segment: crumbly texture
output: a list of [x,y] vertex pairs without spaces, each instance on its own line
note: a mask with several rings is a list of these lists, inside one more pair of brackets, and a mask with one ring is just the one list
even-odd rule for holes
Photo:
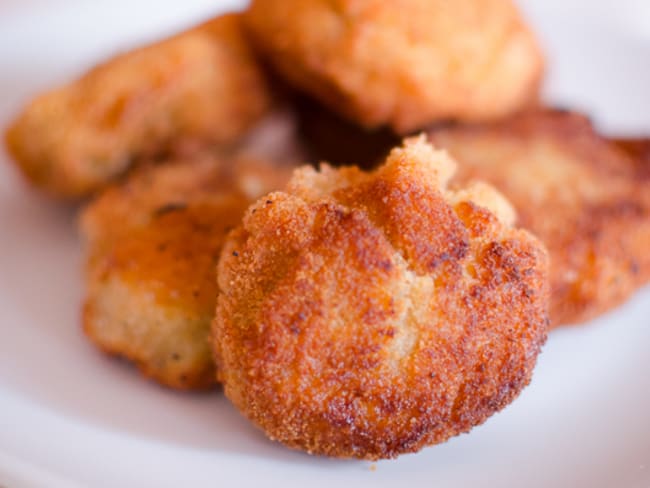
[[538,236],[547,246],[551,259],[552,296],[550,316],[553,326],[579,323],[592,318],[623,302],[640,286],[650,279],[650,158],[643,159],[647,146],[641,141],[622,141],[614,144],[602,138],[594,131],[588,119],[575,113],[546,110],[534,112],[497,124],[432,131],[428,136],[435,145],[447,149],[459,163],[459,171],[454,181],[461,186],[474,179],[486,180],[501,191],[515,207],[519,217],[518,224]]
[[401,133],[409,132],[435,121],[445,119],[466,121],[489,120],[515,112],[536,99],[543,70],[543,59],[536,41],[511,0],[473,0],[458,2],[443,0],[253,0],[245,16],[246,24],[257,47],[287,80],[352,120],[370,128],[388,124]]
[[73,198],[84,196],[102,187],[127,169],[135,159],[166,151],[171,145],[188,146],[230,143],[237,139],[270,108],[271,98],[265,77],[258,66],[242,34],[239,15],[232,14],[219,17],[169,39],[121,55],[95,68],[74,82],[39,96],[29,103],[7,131],[6,138],[9,151],[29,181],[55,196]]
[[547,331],[547,257],[543,246],[529,233],[508,226],[513,211],[498,193],[484,185],[456,193],[445,188],[454,170],[454,163],[420,139],[392,151],[384,166],[370,174],[353,167],[296,170],[285,192],[274,192],[260,199],[246,211],[242,224],[228,235],[218,266],[219,296],[212,341],[226,396],[272,439],[312,454],[370,459],[389,458],[440,442],[472,428],[511,402],[528,382]]
[[175,161],[138,170],[122,184],[110,187],[85,209],[80,220],[81,231],[86,242],[86,296],[83,311],[83,328],[90,339],[106,352],[124,357],[134,362],[145,375],[166,386],[182,389],[210,388],[215,382],[215,371],[208,341],[209,329],[216,305],[216,264],[226,232],[240,223],[244,211],[255,198],[273,189],[281,188],[289,177],[290,169],[255,161],[225,161],[206,156],[190,161]]

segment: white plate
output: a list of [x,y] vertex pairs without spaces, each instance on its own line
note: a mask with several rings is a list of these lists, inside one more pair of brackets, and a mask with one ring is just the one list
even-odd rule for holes
[[[81,291],[79,246],[74,228],[74,213],[26,189],[2,153],[0,164],[0,486],[83,486],[160,487],[237,485],[332,486],[358,485],[536,487],[650,487],[650,289],[641,290],[630,303],[586,326],[553,332],[543,352],[531,385],[512,406],[468,434],[410,456],[375,464],[313,458],[269,442],[251,426],[219,394],[195,395],[173,393],[142,380],[129,366],[98,354],[83,338],[78,325]],[[548,99],[589,111],[607,132],[650,134],[650,1],[638,0],[615,2],[526,0],[524,6],[544,42],[550,59]],[[214,0],[171,1],[5,1],[0,4],[0,123],[2,127],[30,95],[76,74],[106,54],[189,24],[225,6]]]

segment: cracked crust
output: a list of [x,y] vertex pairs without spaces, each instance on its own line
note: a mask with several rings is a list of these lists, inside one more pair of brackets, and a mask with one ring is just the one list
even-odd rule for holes
[[316,97],[327,106],[367,128],[388,125],[400,133],[407,133],[438,120],[452,119],[465,121],[488,120],[511,114],[535,101],[543,69],[542,54],[533,36],[511,0],[476,0],[457,2],[429,0],[254,0],[245,15],[245,20],[256,46],[287,79],[299,88]]
[[86,243],[86,296],[83,311],[83,328],[89,338],[104,351],[127,358],[136,364],[143,374],[166,386],[182,389],[210,388],[215,382],[215,371],[207,338],[216,303],[216,263],[227,231],[238,225],[245,210],[256,197],[284,184],[290,175],[289,169],[255,161],[224,161],[205,156],[189,161],[175,161],[138,170],[122,184],[110,187],[84,210],[79,224]]
[[218,17],[166,40],[120,55],[93,69],[79,79],[67,85],[39,96],[29,103],[7,131],[6,138],[9,151],[28,180],[45,191],[62,198],[78,198],[98,190],[126,171],[135,160],[167,151],[172,146],[206,145],[231,143],[242,135],[270,109],[271,98],[265,77],[257,65],[241,31],[239,15],[231,14]]
[[551,284],[552,294],[550,315],[553,326],[579,323],[595,317],[625,301],[637,288],[650,280],[650,162],[648,141],[634,140],[611,142],[599,136],[585,117],[575,113],[546,110],[525,114],[496,124],[459,127],[430,131],[429,138],[435,145],[447,149],[459,163],[459,170],[454,183],[464,185],[474,179],[488,181],[504,194],[517,210],[518,225],[531,231],[547,245],[551,259]]
[[370,459],[389,458],[430,445],[471,429],[511,402],[528,383],[547,329],[547,257],[543,246],[529,233],[508,226],[513,212],[505,200],[485,185],[453,193],[445,187],[456,166],[443,152],[437,152],[421,140],[410,140],[390,154],[384,166],[369,174],[354,167],[334,169],[324,164],[319,171],[308,168],[297,169],[285,192],[272,192],[248,208],[242,224],[228,236],[218,265],[219,296],[212,341],[225,393],[235,405],[272,439],[313,454]]

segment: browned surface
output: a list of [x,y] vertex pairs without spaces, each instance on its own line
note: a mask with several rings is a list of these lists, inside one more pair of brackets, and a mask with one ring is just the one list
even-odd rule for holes
[[473,120],[489,120],[515,112],[535,99],[543,68],[542,55],[531,32],[523,22],[511,0],[474,0],[459,2],[435,0],[253,0],[245,18],[255,43],[282,75],[298,87],[348,118],[369,128],[388,124],[401,133],[408,132],[440,119]]
[[551,280],[552,286],[551,321],[554,326],[585,321],[621,303],[650,277],[650,162],[642,157],[644,144],[640,142],[623,144],[625,151],[597,135],[587,119],[577,114],[549,110],[520,116],[509,121],[488,126],[462,127],[430,132],[430,139],[436,146],[447,149],[461,166],[456,181],[462,184],[475,178],[490,182],[502,192],[516,208],[519,218],[518,224],[536,234],[547,246],[551,259]]
[[[387,458],[414,451],[469,430],[512,401],[529,380],[547,329],[547,256],[541,244],[529,234],[503,223],[513,217],[508,204],[490,188],[481,185],[456,193],[443,190],[455,164],[421,142],[410,141],[404,149],[395,150],[381,169],[366,174],[353,167],[335,170],[325,164],[320,172],[307,168],[295,172],[286,192],[275,192],[260,199],[246,212],[243,223],[227,239],[219,264],[219,298],[212,339],[226,396],[271,438],[314,454],[372,459]],[[501,221],[485,207],[494,208]]]
[[74,82],[39,96],[29,103],[7,132],[7,143],[10,152],[28,179],[36,185],[59,197],[79,197],[98,189],[128,168],[135,158],[165,151],[172,145],[186,146],[229,143],[238,138],[267,111],[271,102],[266,81],[240,32],[240,19],[238,15],[225,15],[161,42],[123,54],[95,68]]
[[190,161],[175,161],[137,171],[123,184],[110,187],[85,209],[81,219],[81,228],[87,247],[87,291],[82,324],[89,338],[105,351],[126,357],[136,363],[144,374],[167,386],[184,389],[209,387],[215,383],[215,372],[207,338],[216,303],[216,264],[226,232],[240,223],[242,214],[254,198],[272,189],[281,187],[288,178],[290,169],[253,161],[221,161],[207,157]]
[[650,139],[617,139],[611,141],[634,159],[638,179],[650,181]]

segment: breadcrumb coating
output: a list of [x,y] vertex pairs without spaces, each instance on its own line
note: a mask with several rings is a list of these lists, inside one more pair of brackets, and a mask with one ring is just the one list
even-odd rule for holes
[[79,223],[86,243],[86,277],[87,289],[83,312],[83,327],[89,338],[101,349],[133,361],[145,375],[169,387],[183,389],[198,389],[210,387],[215,383],[215,371],[208,341],[209,329],[216,305],[216,264],[226,232],[238,224],[245,210],[254,199],[272,189],[281,188],[289,177],[291,169],[258,161],[231,161],[208,156],[188,161],[174,161],[138,170],[122,184],[110,187],[85,209]]
[[541,110],[519,116],[500,123],[432,130],[428,136],[435,145],[447,149],[459,163],[455,184],[465,185],[475,179],[487,181],[501,191],[517,210],[519,225],[535,234],[547,246],[551,260],[551,321],[553,326],[581,323],[599,315],[628,299],[637,288],[650,281],[650,163],[647,143],[643,141],[620,141],[614,144],[598,135],[587,118],[576,113],[548,110]]
[[62,198],[76,198],[85,196],[101,188],[128,169],[136,159],[157,155],[172,146],[224,144],[235,141],[268,111],[272,101],[264,74],[258,66],[241,31],[239,14],[231,14],[218,17],[169,39],[122,54],[93,69],[76,81],[38,96],[27,105],[8,130],[6,136],[8,150],[28,180],[45,191]]
[[316,97],[327,106],[367,128],[388,125],[400,133],[408,133],[436,121],[451,119],[465,121],[490,120],[516,112],[536,100],[544,63],[539,46],[511,0],[467,0],[459,2],[438,0],[253,0],[245,16],[246,24],[257,47],[284,77],[299,88]]
[[219,297],[211,340],[227,398],[272,439],[312,454],[369,459],[389,458],[434,444],[471,429],[511,402],[530,380],[536,358],[546,337],[548,296],[547,255],[541,243],[529,233],[511,227],[512,209],[502,196],[484,184],[454,192],[447,187],[456,165],[444,152],[435,151],[421,139],[413,139],[391,152],[384,165],[370,174],[353,167],[336,169],[323,164],[319,171],[307,167],[297,170],[285,190],[264,196],[247,210],[242,223],[228,235],[218,266]]

